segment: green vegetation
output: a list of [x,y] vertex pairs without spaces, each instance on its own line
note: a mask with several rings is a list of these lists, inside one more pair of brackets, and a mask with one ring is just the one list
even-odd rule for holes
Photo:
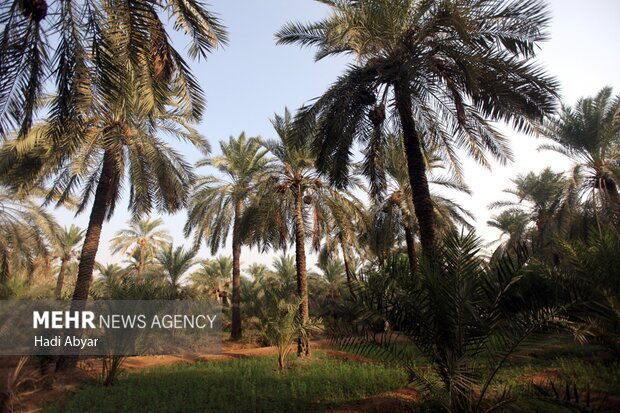
[[[317,22],[285,24],[276,34],[277,43],[316,47],[316,60],[347,53],[355,59],[321,96],[293,112],[273,116],[273,139],[242,134],[219,142],[219,154],[196,129],[205,112],[205,96],[181,53],[171,44],[170,28],[190,37],[189,58],[202,58],[227,41],[227,31],[216,16],[197,0],[55,0],[17,0],[0,4],[0,250],[0,298],[70,298],[72,309],[82,309],[86,299],[218,300],[223,306],[223,325],[231,340],[277,345],[278,357],[166,367],[121,376],[124,356],[103,358],[102,382],[109,388],[88,385],[55,410],[80,411],[86,406],[103,411],[312,411],[411,384],[422,397],[415,408],[454,413],[475,413],[503,408],[522,410],[544,409],[536,403],[556,403],[589,409],[589,395],[620,394],[618,371],[620,350],[620,97],[608,86],[571,104],[559,102],[560,83],[535,60],[541,43],[547,39],[551,14],[544,0],[321,0],[328,13]],[[502,233],[498,243],[484,243],[472,230],[475,217],[448,194],[467,195],[485,183],[468,181],[462,170],[463,156],[485,167],[513,160],[505,127],[514,133],[539,134],[550,139],[538,148],[566,155],[573,163],[566,172],[547,168],[518,175],[490,207],[498,212],[487,223]],[[343,348],[382,361],[377,364],[346,363],[318,354],[311,358],[310,336],[318,321]],[[120,262],[104,266],[95,262],[102,231],[123,196],[128,199],[129,227],[116,232],[109,246]],[[193,237],[191,248],[172,238],[154,213],[188,212],[183,235]],[[63,227],[46,207],[63,206],[78,214],[90,211],[87,228]],[[9,410],[23,389],[26,361],[20,361],[9,380],[2,404]],[[242,261],[243,246],[279,255],[270,266]],[[57,358],[55,371],[76,368],[77,356]],[[204,157],[192,166],[179,145],[186,144]],[[289,368],[287,355],[296,343],[298,360]],[[309,264],[310,251],[319,254],[315,269]],[[198,257],[204,241],[212,257]],[[567,334],[584,348],[565,343]],[[231,256],[212,256],[229,247]],[[283,255],[294,245],[294,256]]]
[[51,408],[47,412],[82,412],[87,405],[91,412],[127,412],[150,411],[184,412],[188,411],[203,412],[287,412],[298,411],[302,412],[324,411],[327,407],[402,387],[406,382],[406,375],[401,370],[374,365],[342,361],[328,357],[317,351],[311,361],[301,360],[293,364],[285,374],[279,373],[271,358],[262,357],[229,361],[208,362],[157,368],[126,375],[120,385],[104,388],[100,386],[89,386],[79,391],[59,407]]

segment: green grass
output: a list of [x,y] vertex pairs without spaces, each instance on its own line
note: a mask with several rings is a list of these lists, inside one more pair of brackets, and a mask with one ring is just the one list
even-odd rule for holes
[[139,412],[152,411],[175,412],[257,412],[296,411],[300,412],[323,411],[331,406],[405,386],[406,378],[402,370],[386,367],[376,364],[362,364],[329,358],[317,351],[311,360],[297,362],[283,375],[276,370],[276,361],[274,357],[260,357],[227,361],[208,362],[155,368],[125,375],[118,384],[110,388],[94,385],[86,387],[71,395],[60,405],[49,408],[47,412],[116,412]]

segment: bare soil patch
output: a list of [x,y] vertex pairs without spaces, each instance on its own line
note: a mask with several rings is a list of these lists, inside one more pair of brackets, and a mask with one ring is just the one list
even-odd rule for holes
[[404,388],[397,390],[384,393],[360,400],[335,407],[327,411],[329,413],[382,413],[389,412],[391,413],[412,412],[416,411],[413,406],[419,399],[419,394],[416,390],[409,388]]

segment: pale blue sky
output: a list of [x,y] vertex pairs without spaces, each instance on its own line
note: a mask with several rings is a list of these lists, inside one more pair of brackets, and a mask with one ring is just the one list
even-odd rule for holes
[[[218,13],[229,31],[230,41],[227,47],[217,50],[206,60],[192,65],[195,74],[200,80],[208,100],[206,116],[197,129],[209,139],[217,154],[219,141],[244,131],[249,135],[274,136],[269,119],[276,113],[281,113],[286,105],[292,109],[318,96],[336,79],[347,63],[347,58],[331,58],[315,63],[312,50],[289,46],[275,46],[274,33],[286,22],[292,20],[312,21],[324,16],[328,8],[312,0],[211,1],[210,9]],[[578,97],[594,94],[605,85],[613,86],[615,93],[620,93],[620,56],[616,42],[620,37],[620,0],[555,0],[550,2],[553,18],[550,41],[541,45],[540,61],[561,81],[563,99],[572,105]],[[565,170],[569,164],[566,160],[548,153],[537,153],[536,148],[542,141],[511,134],[516,158],[514,164],[506,167],[494,167],[492,173],[466,162],[466,178],[474,192],[473,197],[457,197],[463,204],[476,214],[478,232],[490,241],[499,235],[485,224],[490,215],[486,208],[487,203],[503,198],[501,190],[511,185],[509,179],[520,173],[538,171],[548,164],[557,170]],[[130,218],[123,203],[111,221],[105,224],[97,259],[102,262],[120,261],[122,257],[112,257],[106,245],[115,232]],[[181,233],[187,214],[183,211],[173,216],[165,216],[166,225],[177,244],[185,242]],[[263,255],[244,249],[242,260],[244,266],[255,261],[269,263],[273,254]],[[73,219],[69,214],[58,212],[63,224],[73,222],[84,227],[87,223],[88,213]],[[197,160],[198,152],[182,144],[181,149],[192,163]],[[187,43],[182,36],[174,35],[173,39],[177,48],[183,48]],[[228,247],[219,253],[230,255]],[[207,254],[203,247],[200,255],[206,258]]]

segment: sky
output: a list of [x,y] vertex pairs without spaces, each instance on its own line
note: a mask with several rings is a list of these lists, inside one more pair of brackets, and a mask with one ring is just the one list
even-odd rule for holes
[[[229,45],[214,51],[207,59],[190,65],[208,97],[206,115],[197,128],[211,143],[215,154],[219,153],[218,142],[245,131],[248,136],[276,137],[270,122],[276,112],[281,114],[287,106],[294,109],[320,95],[334,82],[350,60],[345,57],[331,57],[315,63],[313,50],[275,44],[274,33],[285,23],[291,21],[314,21],[325,16],[329,9],[324,4],[310,0],[211,0],[208,8],[217,13],[229,32]],[[617,44],[620,34],[620,0],[554,0],[549,2],[552,15],[549,41],[541,44],[538,60],[562,84],[561,93],[563,102],[572,105],[580,97],[593,95],[605,86],[612,86],[616,94],[620,93],[620,55]],[[452,196],[476,216],[476,230],[487,242],[499,238],[499,232],[485,223],[494,212],[486,209],[490,202],[509,198],[501,191],[511,186],[510,178],[532,171],[537,172],[549,165],[556,171],[566,171],[571,165],[570,161],[556,154],[536,151],[545,139],[519,135],[507,130],[515,157],[514,163],[506,166],[494,165],[490,172],[464,159],[466,180],[473,192],[472,196]],[[124,257],[111,255],[108,245],[115,232],[124,227],[129,219],[125,197],[114,216],[104,227],[97,260],[104,263],[121,261]],[[187,212],[182,212],[162,217],[176,244],[190,244],[184,239],[182,230]],[[242,267],[258,261],[269,265],[274,255],[244,248],[242,255]],[[59,209],[57,216],[62,224],[74,223],[86,228],[88,220],[88,212],[76,217]],[[198,151],[187,145],[177,145],[189,162],[199,160]],[[178,49],[187,49],[187,38],[174,33],[173,42]],[[209,255],[203,246],[199,256],[206,259]],[[218,253],[230,256],[230,245]],[[200,170],[206,174],[212,171]]]

